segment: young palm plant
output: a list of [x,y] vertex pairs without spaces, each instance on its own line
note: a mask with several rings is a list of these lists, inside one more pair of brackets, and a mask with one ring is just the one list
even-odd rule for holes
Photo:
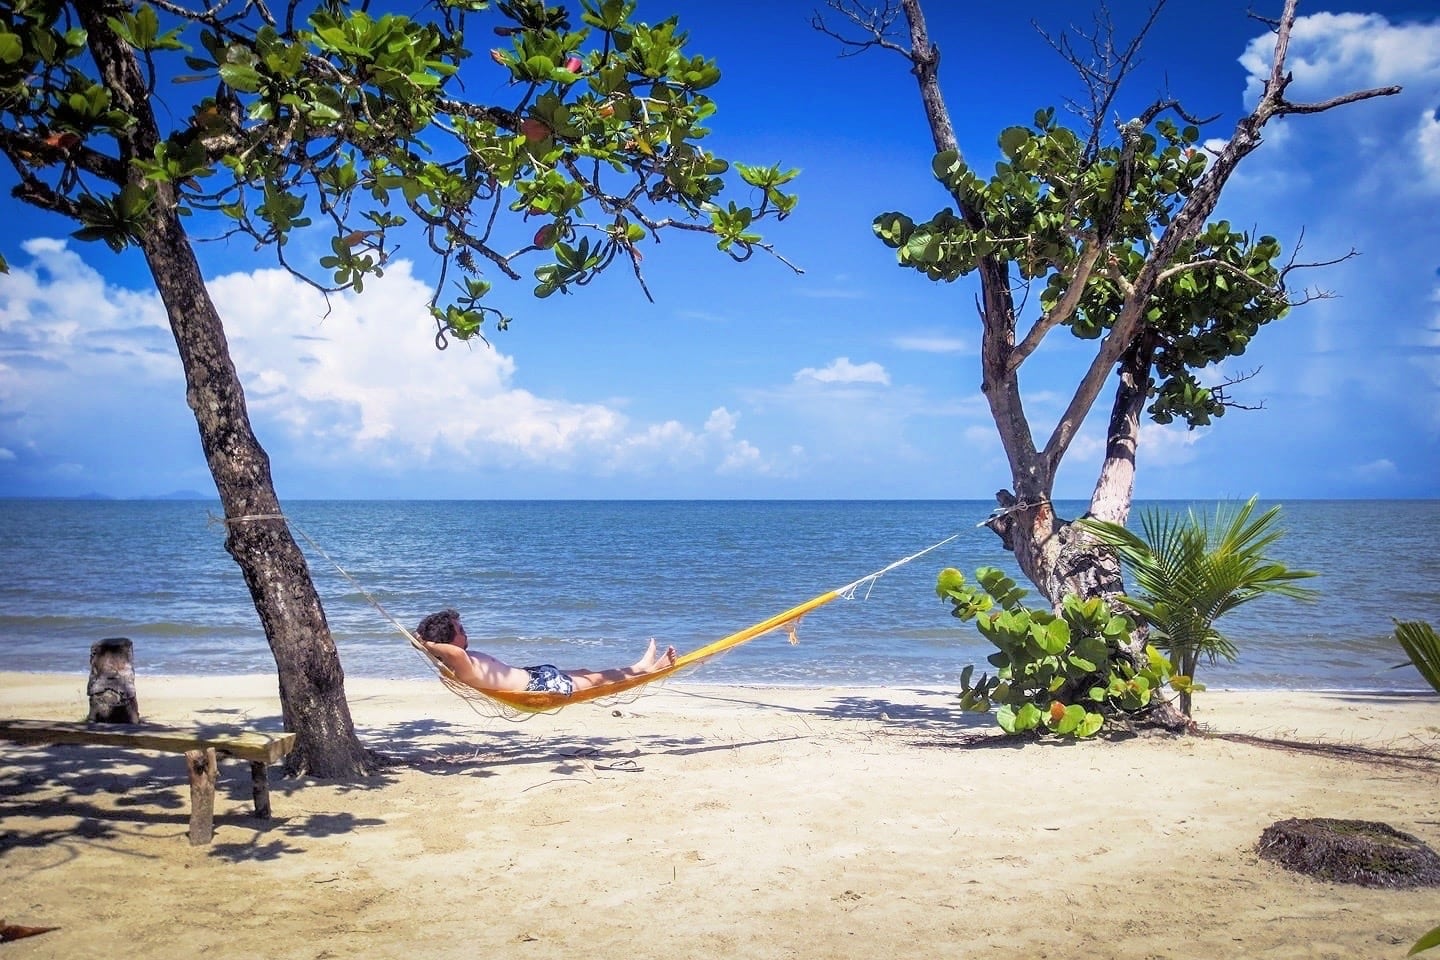
[[1264,552],[1284,534],[1276,524],[1281,509],[1277,504],[1255,517],[1256,496],[1237,509],[1221,505],[1212,524],[1190,510],[1184,519],[1156,511],[1142,516],[1143,539],[1122,525],[1090,519],[1080,521],[1086,530],[1116,553],[1136,584],[1138,595],[1120,598],[1150,627],[1150,640],[1169,655],[1179,694],[1179,708],[1187,717],[1191,716],[1193,679],[1201,656],[1213,664],[1220,658],[1234,661],[1238,655],[1234,643],[1216,628],[1216,620],[1241,605],[1266,594],[1313,601],[1317,592],[1297,585],[1295,581],[1317,575],[1313,571],[1293,570],[1266,557]]

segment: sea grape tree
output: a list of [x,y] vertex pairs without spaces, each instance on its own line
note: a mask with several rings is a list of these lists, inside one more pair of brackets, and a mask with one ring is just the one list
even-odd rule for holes
[[[1298,0],[1285,0],[1279,18],[1268,23],[1275,36],[1270,72],[1254,106],[1223,139],[1171,97],[1159,98],[1134,116],[1114,121],[1119,87],[1137,63],[1141,42],[1165,3],[1157,0],[1143,29],[1130,44],[1117,44],[1107,19],[1101,17],[1095,32],[1051,41],[1082,75],[1089,100],[1072,105],[1080,121],[1068,127],[1047,107],[999,135],[1000,158],[991,175],[972,166],[956,136],[940,83],[940,56],[930,37],[920,0],[891,0],[878,6],[851,0],[828,0],[830,21],[817,14],[815,25],[854,52],[876,47],[901,55],[915,76],[935,150],[933,172],[950,205],[924,218],[886,211],[873,220],[878,239],[894,250],[899,264],[938,282],[974,278],[978,283],[981,388],[1008,460],[1009,486],[997,493],[998,508],[987,524],[1056,609],[1067,595],[1114,596],[1122,591],[1119,565],[1071,522],[1056,516],[1051,501],[1056,475],[1083,422],[1106,391],[1111,391],[1105,446],[1086,514],[1123,525],[1131,508],[1141,419],[1204,426],[1237,404],[1227,384],[1206,384],[1199,371],[1244,353],[1263,328],[1312,295],[1289,289],[1290,273],[1304,264],[1285,258],[1277,238],[1211,219],[1224,189],[1242,162],[1260,146],[1266,124],[1400,92],[1398,86],[1356,91],[1319,102],[1292,101],[1287,56]],[[1025,364],[1051,336],[1067,336],[1093,345],[1062,413],[1047,434],[1037,436],[1021,385]],[[968,292],[960,309],[972,309]]]
[[[439,259],[430,310],[439,344],[506,326],[510,314],[496,302],[496,281],[527,281],[527,295],[571,294],[617,263],[644,286],[643,254],[667,230],[709,235],[720,250],[740,260],[766,249],[756,223],[786,216],[796,199],[784,190],[794,171],[730,163],[704,146],[717,64],[692,52],[675,18],[643,23],[628,0],[584,0],[578,9],[531,0],[439,0],[412,15],[339,0],[196,2],[185,0],[9,0],[0,7],[0,143],[11,197],[70,220],[78,237],[142,256],[165,306],[186,376],[187,395],[228,522],[226,547],[241,568],[276,660],[286,726],[301,733],[291,765],[320,776],[347,776],[369,769],[344,700],[343,672],[304,559],[283,520],[265,452],[253,433],[219,313],[206,290],[190,233],[247,238],[324,291],[357,290],[383,272],[400,239],[422,242]],[[314,261],[294,252],[301,232],[329,238]],[[489,34],[495,47],[476,59],[468,45]],[[496,103],[468,98],[465,89],[502,91]]]
[[1056,611],[1029,608],[1023,601],[1027,592],[996,567],[979,568],[973,585],[956,568],[946,568],[937,576],[936,594],[950,605],[952,615],[963,621],[973,621],[983,637],[997,649],[986,660],[996,671],[975,677],[973,664],[961,671],[959,700],[961,709],[983,713],[995,708],[998,725],[1008,734],[1048,732],[1061,737],[1086,738],[1098,734],[1108,720],[1124,723],[1142,717],[1163,704],[1160,694],[1175,679],[1168,660],[1152,646],[1143,644],[1139,660],[1126,654],[1133,645],[1134,622],[1111,609],[1103,599],[1066,595]]

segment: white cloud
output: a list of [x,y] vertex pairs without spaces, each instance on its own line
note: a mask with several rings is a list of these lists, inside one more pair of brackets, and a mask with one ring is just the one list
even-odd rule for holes
[[1183,425],[1159,425],[1146,420],[1141,426],[1137,454],[1137,469],[1143,472],[1146,468],[1157,468],[1187,464],[1194,461],[1198,452],[1197,447],[1204,435],[1203,430],[1192,430]]
[[[1440,22],[1394,24],[1379,14],[1318,14],[1297,18],[1287,55],[1287,67],[1294,78],[1285,95],[1294,103],[1315,103],[1344,94],[1390,86],[1401,86],[1401,93],[1334,108],[1317,117],[1300,117],[1266,125],[1264,135],[1271,164],[1244,165],[1245,177],[1277,176],[1284,171],[1298,182],[1278,185],[1292,190],[1314,170],[1310,160],[1325,151],[1343,151],[1349,186],[1375,191],[1400,192],[1418,187],[1431,191],[1440,189],[1440,132],[1436,131],[1435,107],[1440,106]],[[1275,38],[1268,33],[1251,40],[1239,62],[1247,69],[1246,103],[1255,103],[1268,76]],[[1300,165],[1293,158],[1303,154],[1308,162]]]
[[107,285],[103,278],[60,240],[39,238],[24,241],[20,248],[32,257],[31,264],[13,264],[0,289],[0,349],[12,370],[84,368],[94,375],[178,380],[181,373],[164,310],[156,297]]
[[[1286,62],[1295,79],[1286,96],[1295,102],[1318,101],[1353,89],[1414,82],[1440,73],[1440,24],[1391,24],[1383,15],[1354,13],[1334,14],[1323,12],[1297,18],[1291,35]],[[1252,40],[1239,61],[1251,74],[1247,82],[1247,98],[1251,103],[1258,99],[1263,81],[1268,75],[1274,48],[1274,36],[1267,33]]]
[[971,348],[964,339],[956,337],[911,335],[897,337],[894,341],[895,346],[902,350],[929,353],[961,353],[970,352]]
[[[642,471],[663,465],[702,471],[765,469],[758,449],[736,434],[736,417],[720,408],[698,432],[672,420],[656,424],[634,423],[612,403],[573,401],[539,395],[517,384],[515,359],[479,342],[435,350],[433,324],[425,308],[431,290],[412,275],[409,262],[399,261],[360,295],[322,295],[282,269],[229,274],[209,280],[255,425],[272,454],[333,470],[396,471],[432,466],[461,471],[474,467],[536,466],[550,470],[572,470],[586,463],[601,471]],[[0,440],[11,450],[60,430],[81,434],[93,417],[86,404],[125,403],[150,380],[180,381],[181,369],[158,296],[110,286],[61,240],[32,240],[23,245],[33,264],[14,264],[0,291],[0,414],[17,423]],[[64,398],[67,406],[30,425],[19,421],[18,413],[30,405],[54,406],[43,398]],[[97,382],[111,387],[107,394],[90,387]]]
[[0,447],[0,461],[12,461],[16,459],[16,454],[8,448]]
[[887,386],[891,383],[889,375],[881,364],[874,362],[855,364],[847,357],[839,357],[823,368],[803,368],[794,375],[796,383],[811,382],[834,384],[872,383]]
[[1367,463],[1356,465],[1351,472],[1356,479],[1366,482],[1379,482],[1396,476],[1398,472],[1395,463],[1387,458],[1382,458]]
[[1423,113],[1419,118],[1415,128],[1414,141],[1422,178],[1433,188],[1440,189],[1440,110],[1430,110]]
[[625,437],[614,449],[604,468],[610,472],[645,472],[662,467],[674,470],[692,469],[713,462],[717,473],[755,472],[770,473],[771,465],[764,461],[759,448],[735,434],[740,416],[721,406],[710,413],[701,431],[696,433],[674,420],[650,426],[642,432]]

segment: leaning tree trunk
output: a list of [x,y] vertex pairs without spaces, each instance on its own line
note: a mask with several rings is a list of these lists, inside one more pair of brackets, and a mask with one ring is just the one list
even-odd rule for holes
[[172,208],[161,211],[140,243],[166,309],[186,376],[188,402],[195,415],[206,459],[216,484],[227,521],[226,549],[240,566],[276,662],[285,729],[298,732],[297,747],[286,762],[288,770],[339,779],[368,772],[367,757],[355,734],[345,695],[343,670],[303,554],[280,516],[281,508],[273,487],[268,457],[250,428],[242,387],[230,357],[224,330],[186,236]]
[[[187,379],[187,401],[195,414],[202,446],[227,518],[226,548],[241,568],[277,665],[284,726],[298,734],[297,747],[287,761],[288,770],[343,779],[368,772],[367,755],[356,737],[345,696],[343,671],[306,563],[284,520],[271,478],[268,458],[250,428],[243,390],[233,364],[223,326],[176,210],[174,188],[163,182],[158,187],[150,223],[133,238],[141,248],[166,310]],[[130,181],[139,176],[132,164],[136,157],[151,157],[160,139],[148,82],[130,46],[118,36],[107,15],[121,11],[120,4],[78,3],[75,8],[87,31],[90,49],[110,91],[135,122],[116,138],[122,167]]]

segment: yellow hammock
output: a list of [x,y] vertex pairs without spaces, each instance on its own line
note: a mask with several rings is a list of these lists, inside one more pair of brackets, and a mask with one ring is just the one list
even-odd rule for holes
[[783,627],[790,630],[791,642],[795,644],[794,627],[804,615],[836,599],[853,596],[858,588],[911,561],[955,539],[958,535],[950,537],[840,588],[828,591],[785,611],[677,657],[672,665],[659,671],[598,685],[569,695],[542,691],[483,690],[461,682],[445,664],[433,657],[417,637],[386,614],[408,639],[413,647],[436,669],[447,688],[473,704],[473,698],[478,695],[502,707],[529,714],[550,712],[570,704],[612,697],[643,685],[660,680],[751,640]]
[[228,519],[225,523],[252,520],[280,520],[285,522],[323,556],[393,625],[408,639],[412,647],[436,670],[445,686],[477,708],[476,698],[487,700],[495,707],[526,714],[551,712],[570,704],[612,697],[648,683],[663,679],[746,642],[783,627],[789,629],[792,644],[796,642],[794,627],[804,615],[836,599],[851,597],[862,585],[871,584],[885,574],[956,539],[958,533],[840,588],[828,591],[783,612],[678,657],[672,665],[660,671],[595,686],[569,695],[547,692],[482,690],[460,682],[449,668],[429,653],[422,642],[396,619],[352,576],[300,527],[287,517],[275,513]]

